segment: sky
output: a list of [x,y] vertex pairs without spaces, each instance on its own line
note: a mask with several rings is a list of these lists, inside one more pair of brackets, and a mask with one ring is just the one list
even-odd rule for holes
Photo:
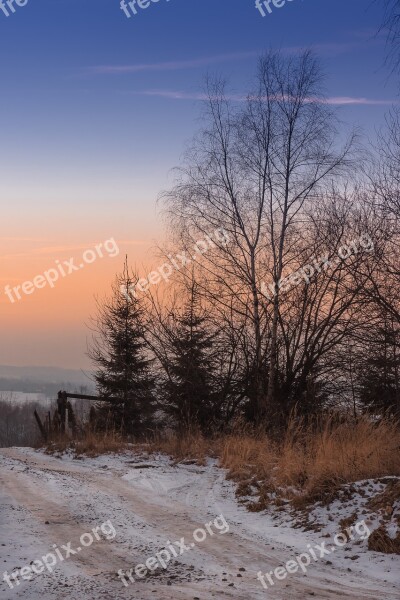
[[[19,0],[12,3],[14,13],[4,0],[0,5],[0,252],[0,364],[88,368],[87,342],[90,338],[89,317],[95,313],[95,297],[108,293],[114,274],[121,270],[126,252],[130,262],[145,274],[152,248],[163,240],[164,232],[158,197],[173,181],[172,169],[179,164],[186,145],[201,125],[201,97],[206,74],[221,74],[229,80],[233,92],[239,95],[251,89],[258,55],[271,47],[291,54],[311,46],[320,58],[326,75],[326,94],[344,122],[361,128],[367,138],[372,138],[398,94],[385,66],[385,36],[378,31],[383,15],[383,0],[278,0],[263,17],[252,0],[139,0],[147,8],[121,9],[120,0]],[[33,290],[28,284],[19,294],[5,292],[59,266],[64,265],[65,276],[58,272],[58,281]],[[102,242],[104,256],[93,259],[93,249]],[[72,259],[83,268],[73,269],[65,264]],[[105,251],[115,243],[120,253]]]

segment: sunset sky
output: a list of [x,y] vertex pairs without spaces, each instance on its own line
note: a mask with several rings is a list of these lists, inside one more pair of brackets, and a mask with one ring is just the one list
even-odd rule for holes
[[[120,8],[119,0],[30,0],[7,17],[0,10],[0,108],[0,196],[2,217],[0,223],[0,365],[44,365],[83,369],[89,365],[86,355],[87,324],[94,309],[94,296],[106,294],[115,273],[121,269],[125,253],[145,273],[150,248],[164,237],[156,196],[172,182],[171,168],[178,165],[186,143],[198,129],[204,76],[208,73],[224,74],[230,79],[234,93],[240,95],[248,90],[260,52],[270,47],[297,53],[302,47],[313,47],[320,57],[327,75],[327,95],[345,122],[362,128],[366,136],[372,137],[397,95],[384,64],[385,36],[378,33],[384,2],[365,0],[292,0],[263,18],[250,0],[160,0],[128,19]],[[103,257],[58,281],[53,289],[47,286],[12,303],[5,294],[5,285],[18,286],[73,256],[78,264],[84,251],[112,237],[119,243],[120,255]]]

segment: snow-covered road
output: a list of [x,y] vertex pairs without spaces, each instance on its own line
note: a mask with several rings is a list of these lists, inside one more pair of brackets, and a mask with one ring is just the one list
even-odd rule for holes
[[[0,599],[5,600],[20,598],[26,600],[80,599],[84,600],[119,599],[207,599],[212,597],[286,600],[308,598],[400,599],[400,557],[364,552],[356,562],[345,548],[338,548],[335,554],[311,563],[306,573],[289,574],[284,580],[275,582],[272,588],[265,590],[257,579],[257,572],[267,573],[307,550],[307,544],[314,546],[322,541],[319,534],[295,530],[262,513],[249,513],[236,502],[233,483],[226,481],[224,472],[211,462],[205,467],[187,464],[174,465],[167,457],[148,458],[129,453],[75,461],[72,457],[56,458],[31,449],[0,449],[0,557],[3,567],[0,579]],[[3,571],[10,573],[25,566],[69,542],[76,549],[83,534],[109,520],[117,533],[113,539],[101,539],[57,564],[53,573],[35,574],[31,581],[23,580],[11,590],[3,578]],[[166,568],[149,572],[126,588],[116,574],[119,569],[126,571],[154,556],[170,542],[182,539],[193,540],[193,532],[222,514],[229,526],[229,532],[222,534],[218,530],[170,562]]]

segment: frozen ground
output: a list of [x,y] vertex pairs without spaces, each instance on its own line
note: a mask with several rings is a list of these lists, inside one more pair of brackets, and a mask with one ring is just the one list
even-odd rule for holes
[[[187,464],[174,465],[167,457],[149,458],[132,454],[75,460],[71,457],[56,458],[30,449],[0,449],[0,559],[3,566],[0,584],[0,599],[46,600],[159,599],[207,599],[215,597],[249,600],[268,599],[286,600],[309,598],[400,599],[400,560],[398,556],[366,552],[366,541],[334,550],[330,555],[310,564],[306,573],[290,574],[266,591],[257,579],[257,572],[269,572],[312,547],[323,542],[332,548],[329,531],[305,532],[293,528],[289,522],[281,522],[263,513],[250,513],[236,502],[234,485],[225,480],[225,473],[212,462],[205,467]],[[11,590],[3,579],[3,572],[21,568],[70,542],[73,549],[78,549],[81,535],[109,520],[117,533],[114,538],[97,541],[57,565],[53,573],[36,574],[31,581],[22,581]],[[158,569],[125,587],[116,574],[119,569],[126,571],[152,557],[169,543],[184,537],[186,545],[191,546],[194,531],[218,516],[222,514],[229,526],[229,532],[222,534],[217,530],[170,562],[166,569]]]

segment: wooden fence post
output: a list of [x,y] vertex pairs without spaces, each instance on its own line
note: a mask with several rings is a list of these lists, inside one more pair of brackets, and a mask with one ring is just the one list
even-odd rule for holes
[[38,414],[35,408],[34,413],[34,415],[38,425],[40,431],[44,439],[44,441],[47,441],[47,435],[46,431]]

